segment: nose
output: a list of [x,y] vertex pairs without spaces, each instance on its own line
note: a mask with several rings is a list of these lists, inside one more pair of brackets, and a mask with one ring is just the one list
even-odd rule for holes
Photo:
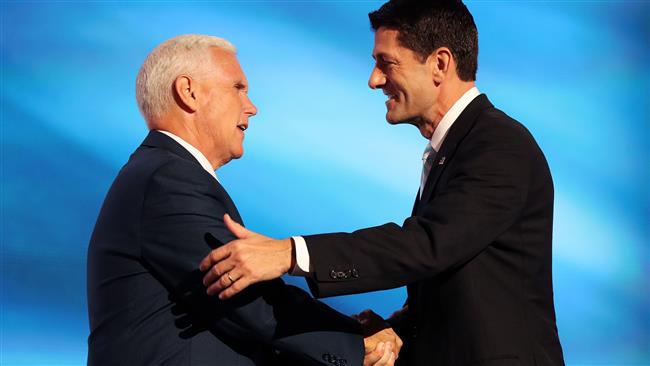
[[368,81],[368,85],[371,89],[375,89],[380,88],[386,83],[386,77],[384,73],[375,65],[371,73],[370,77]]
[[244,103],[244,114],[245,114],[252,117],[256,115],[258,111],[257,108],[252,102],[246,93],[246,95]]

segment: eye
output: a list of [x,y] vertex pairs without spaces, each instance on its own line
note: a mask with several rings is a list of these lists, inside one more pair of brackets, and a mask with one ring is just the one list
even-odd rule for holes
[[246,85],[242,83],[236,83],[234,86],[238,91],[246,93],[248,92],[247,85]]
[[381,69],[381,70],[385,70],[391,68],[396,65],[398,64],[395,60],[387,58],[383,56],[380,56],[377,60],[377,67]]
[[379,57],[379,61],[385,64],[390,65],[397,63],[392,59],[385,56],[386,55],[382,55]]
[[382,60],[378,60],[376,65],[378,69],[382,70],[384,72],[388,72],[395,64],[396,63],[388,61]]

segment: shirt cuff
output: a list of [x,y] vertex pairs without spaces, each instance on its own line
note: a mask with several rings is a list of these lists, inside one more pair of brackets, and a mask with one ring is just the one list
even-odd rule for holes
[[295,246],[296,264],[291,271],[290,275],[297,276],[308,277],[309,275],[310,260],[306,242],[303,237],[299,236],[292,237]]

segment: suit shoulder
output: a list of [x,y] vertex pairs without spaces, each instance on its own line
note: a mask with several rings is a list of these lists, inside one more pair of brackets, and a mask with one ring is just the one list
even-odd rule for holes
[[138,175],[148,177],[168,162],[171,158],[170,154],[165,152],[164,150],[141,146],[133,152],[126,163],[120,171],[120,175]]
[[537,142],[529,130],[521,123],[497,108],[488,108],[481,112],[477,118],[475,125],[469,135],[475,139],[487,142],[495,142],[503,145],[516,146],[539,149]]
[[[220,195],[215,192],[222,192],[223,188],[218,184],[214,178],[197,163],[192,162],[164,149],[141,146],[131,156],[129,160],[120,171],[113,184],[111,191],[113,195],[123,192],[134,192],[143,197],[148,197],[148,201],[153,197],[169,197],[173,195],[192,194],[196,196],[211,197],[216,198],[210,202],[219,201]],[[215,190],[215,185],[219,186]]]
[[169,159],[166,155],[149,148],[141,146],[132,153],[128,160],[122,167],[115,178],[107,195],[107,199],[118,199],[123,201],[122,197],[141,196],[152,176],[160,167],[166,164]]
[[528,129],[521,123],[497,108],[488,108],[481,113],[478,117],[476,127],[480,129],[487,129],[494,130],[500,134],[517,135],[521,137],[532,137],[532,136]]
[[164,149],[148,147],[143,146],[136,150],[125,167],[134,168],[137,170],[142,170],[143,166],[147,167],[146,171],[152,176],[156,176],[163,175],[172,178],[176,178],[188,182],[192,181],[197,182],[210,183],[214,178],[208,173],[197,163],[190,161]]
[[[164,158],[160,158],[159,163],[149,177],[145,190],[146,200],[147,205],[156,204],[162,202],[166,205],[171,204],[170,208],[179,207],[185,205],[201,212],[212,212],[216,214],[223,211],[231,214],[238,222],[242,222],[234,204],[223,186],[197,162],[191,161],[167,151],[163,151]],[[174,202],[168,202],[172,196]]]

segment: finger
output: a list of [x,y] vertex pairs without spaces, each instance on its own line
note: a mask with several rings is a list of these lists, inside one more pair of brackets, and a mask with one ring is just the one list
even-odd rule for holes
[[228,299],[234,296],[242,291],[250,285],[250,281],[246,277],[242,277],[238,279],[219,294],[219,299],[224,300]]
[[227,214],[225,214],[224,217],[224,222],[229,231],[234,234],[237,238],[242,239],[244,239],[251,236],[252,232],[248,230],[235,221]]
[[220,293],[226,289],[233,285],[234,282],[229,279],[226,272],[217,279],[219,280],[216,281],[208,287],[206,291],[208,295],[215,295]]
[[374,365],[380,360],[383,355],[384,351],[384,342],[380,342],[376,345],[375,349],[365,355],[364,360],[364,365]]
[[[235,266],[227,259],[214,265],[210,270],[206,272],[203,278],[203,285],[207,287],[211,284],[218,281],[221,276],[233,270]],[[231,273],[231,277],[233,276]]]
[[203,272],[207,271],[214,264],[230,256],[230,252],[231,248],[230,243],[227,244],[216,249],[211,251],[201,262],[198,268]]
[[390,357],[386,364],[388,366],[393,366],[396,360],[396,356],[394,352],[391,352]]
[[383,366],[388,365],[388,361],[390,360],[392,347],[390,342],[387,342],[384,347],[380,358],[373,364],[376,366]]
[[394,362],[394,353],[392,352],[393,346],[391,342],[388,342],[385,347],[384,352],[381,359],[378,362],[378,364],[383,365],[391,365],[390,360],[392,356],[393,359],[393,364]]
[[396,350],[395,348],[396,354],[396,360],[399,356],[399,352],[400,352],[403,345],[403,342],[399,336],[396,336]]

